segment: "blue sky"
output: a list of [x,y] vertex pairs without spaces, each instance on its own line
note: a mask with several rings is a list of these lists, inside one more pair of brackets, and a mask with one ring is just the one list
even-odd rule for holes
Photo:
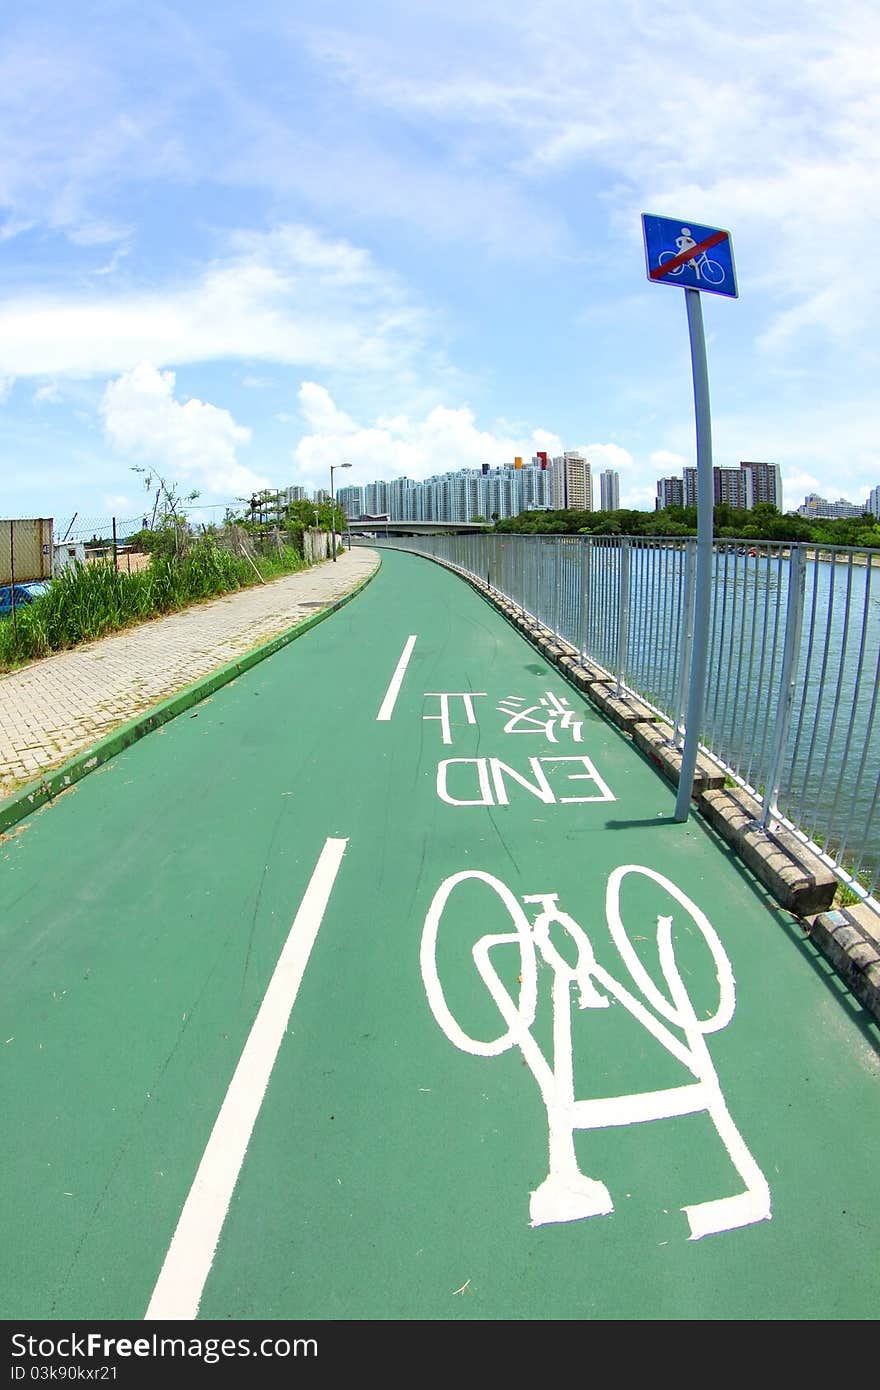
[[498,463],[539,450],[585,449],[595,469],[618,468],[622,506],[653,508],[657,480],[695,462],[694,408],[684,292],[646,279],[641,213],[653,213],[731,231],[740,298],[703,295],[716,464],[768,459],[781,465],[787,509],[811,492],[861,503],[880,479],[877,230],[880,218],[880,7],[851,0],[742,0],[736,5],[633,0],[320,0],[170,0],[4,0],[0,17],[0,515],[131,518],[145,509],[145,466],[214,508],[266,486],[328,487],[330,464],[351,462],[340,484]]

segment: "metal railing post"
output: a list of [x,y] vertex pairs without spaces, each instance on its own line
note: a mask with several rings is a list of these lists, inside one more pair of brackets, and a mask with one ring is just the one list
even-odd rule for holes
[[774,740],[769,764],[760,820],[762,826],[779,814],[776,802],[781,768],[787,742],[794,698],[794,689],[801,638],[805,585],[805,559],[803,543],[796,543],[791,550],[789,565],[789,578],[782,668],[776,714]]
[[588,624],[589,620],[591,538],[583,535],[582,540],[581,569],[581,607],[582,613],[580,646],[583,659],[587,659]]
[[626,666],[629,626],[630,590],[630,541],[628,537],[621,538],[620,555],[618,633],[616,667],[616,693],[618,697],[621,695],[624,671]]
[[684,600],[682,610],[680,648],[680,662],[677,710],[673,741],[675,747],[681,747],[683,739],[693,638],[693,626],[695,603],[695,587],[697,542],[694,537],[685,541]]

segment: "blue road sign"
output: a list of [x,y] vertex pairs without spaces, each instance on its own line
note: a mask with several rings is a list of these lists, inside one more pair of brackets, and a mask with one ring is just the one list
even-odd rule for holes
[[642,214],[647,273],[652,283],[660,283],[733,297],[738,296],[732,246],[729,232],[678,219]]

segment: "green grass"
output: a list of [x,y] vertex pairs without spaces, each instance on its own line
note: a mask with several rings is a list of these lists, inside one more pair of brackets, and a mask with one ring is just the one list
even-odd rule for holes
[[[833,906],[840,908],[858,905],[864,900],[863,896],[856,892],[846,884],[839,883],[836,890]],[[870,893],[872,885],[872,876],[868,871],[863,869],[856,876],[856,881],[864,888],[866,893]],[[851,866],[845,866],[849,873]]]
[[10,670],[34,660],[120,630],[156,616],[180,610],[194,603],[260,583],[260,576],[267,580],[307,568],[297,549],[287,546],[255,560],[259,576],[246,558],[228,552],[207,536],[180,559],[155,554],[148,569],[132,574],[114,569],[112,562],[67,568],[54,580],[47,595],[16,610],[15,616],[0,620],[0,669]]
[[[836,888],[832,906],[836,908],[843,908],[857,905],[863,901],[863,896],[844,883],[840,881]],[[811,837],[815,844],[832,859],[837,860],[839,843],[834,839],[825,836],[813,830]],[[864,888],[866,893],[871,893],[874,871],[869,867],[863,867],[855,876],[855,881]],[[845,859],[840,866],[844,871],[852,876],[855,866],[851,859]]]

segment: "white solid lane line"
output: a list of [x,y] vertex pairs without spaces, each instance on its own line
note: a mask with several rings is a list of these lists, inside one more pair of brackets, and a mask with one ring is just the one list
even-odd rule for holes
[[376,717],[377,721],[390,721],[393,710],[417,637],[413,635],[409,635],[401,656],[378,713]]
[[199,1304],[246,1151],[317,933],[320,927],[348,840],[328,838],[318,859],[228,1089],[179,1220],[151,1298],[144,1320],[184,1320],[197,1318]]

